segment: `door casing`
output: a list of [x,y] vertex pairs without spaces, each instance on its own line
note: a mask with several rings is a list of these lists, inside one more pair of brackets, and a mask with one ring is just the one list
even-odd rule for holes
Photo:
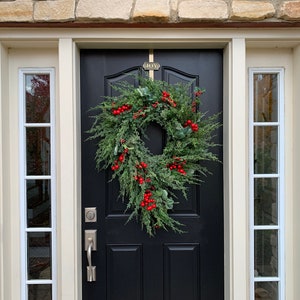
[[[81,200],[79,195],[81,194],[80,177],[81,164],[80,163],[80,127],[78,126],[79,114],[79,54],[78,47],[72,38],[61,38],[59,42],[57,55],[54,54],[54,58],[57,62],[57,71],[58,87],[65,87],[57,89],[57,128],[59,128],[57,136],[57,159],[58,157],[57,183],[58,190],[57,197],[58,201],[57,210],[57,232],[58,260],[57,275],[58,299],[62,298],[72,300],[81,298],[81,285],[76,283],[81,282],[81,245]],[[18,261],[12,262],[6,261],[7,268],[12,270],[11,274],[5,280],[5,299],[19,299],[21,292],[14,284],[16,278],[21,277],[15,275],[20,274]],[[14,220],[18,219],[18,214],[19,209],[16,202],[13,210],[17,215],[7,215],[8,221],[5,228],[16,228],[15,236],[19,236],[18,230],[19,226],[10,226]],[[15,111],[17,114],[17,94],[15,100],[11,103],[8,111]],[[224,63],[229,60],[229,54],[232,48],[229,45],[224,56]],[[225,281],[225,299],[233,299],[226,295],[232,293]],[[227,220],[227,196],[225,191],[224,196],[225,209],[224,216]],[[11,247],[4,250],[8,254],[7,249],[11,249],[11,251],[17,258],[19,254],[16,248]],[[26,52],[31,52],[32,58],[40,52],[31,49]],[[12,148],[17,149],[18,142],[12,140]],[[15,243],[12,238],[7,237],[8,244],[11,245]],[[45,67],[49,66],[46,58],[40,67]],[[17,157],[17,153],[11,152],[8,156],[13,158]],[[228,256],[228,249],[225,244],[225,261]],[[18,175],[18,169],[16,165],[12,174]],[[225,220],[224,228],[226,237],[228,228]],[[226,169],[226,150],[224,156],[224,169]],[[225,68],[224,78],[228,78],[227,73],[228,69]],[[227,142],[224,138],[224,150],[227,149]],[[18,49],[17,52],[21,55],[24,49]],[[225,272],[229,273],[230,269],[225,267]],[[13,127],[10,119],[6,122]],[[224,128],[227,127],[225,116],[224,123]],[[16,192],[12,184],[10,190]],[[226,191],[226,178],[223,184]],[[7,47],[3,47],[5,52],[8,53]],[[225,279],[230,277],[225,273]],[[18,90],[15,84],[13,89]],[[224,105],[224,114],[227,109]],[[13,82],[13,78],[7,82]],[[224,85],[226,90],[227,85],[226,82]],[[67,272],[70,276],[64,276]],[[24,63],[19,62],[20,66]],[[64,99],[62,102],[58,99]],[[64,126],[60,126],[63,122]],[[8,149],[5,153],[9,153]],[[55,49],[52,48],[55,54]]]
[[[225,300],[247,299],[249,290],[247,283],[248,266],[248,243],[247,198],[241,200],[247,193],[247,140],[240,137],[247,133],[246,72],[246,49],[247,45],[271,48],[284,46],[294,50],[292,57],[295,72],[289,77],[290,91],[299,96],[300,62],[299,30],[290,28],[285,30],[228,30],[224,29],[194,30],[147,29],[147,31],[136,29],[85,29],[73,31],[68,29],[61,30],[23,29],[2,29],[0,33],[1,48],[0,53],[1,114],[2,118],[0,135],[4,142],[1,151],[1,182],[0,209],[2,224],[2,238],[4,242],[0,247],[0,258],[5,270],[0,270],[0,299],[19,299],[20,293],[18,281],[20,272],[18,259],[13,260],[8,257],[19,257],[17,220],[19,216],[18,204],[11,195],[16,195],[16,189],[12,179],[18,177],[17,152],[18,143],[13,135],[18,112],[17,95],[8,91],[17,91],[17,85],[10,68],[12,59],[10,47],[24,53],[24,47],[29,47],[32,57],[43,52],[42,48],[46,39],[46,46],[55,49],[54,59],[57,63],[57,74],[60,88],[57,92],[57,115],[58,123],[64,121],[64,126],[59,129],[57,149],[58,153],[58,234],[58,299],[72,300],[81,298],[81,287],[77,283],[81,281],[80,256],[80,212],[80,185],[80,172],[78,126],[79,64],[78,47],[92,47],[97,41],[97,47],[135,48],[136,46],[148,48],[149,44],[158,43],[163,47],[212,47],[216,46],[224,48],[224,193],[225,197],[224,222],[225,250]],[[299,265],[299,256],[287,252],[287,299],[293,299],[293,295],[299,295],[300,286],[293,283],[300,275],[295,266]],[[289,218],[287,229],[287,249],[293,249],[299,254],[300,245],[295,238],[293,227],[299,227],[300,220]],[[291,217],[299,204],[293,203],[293,193],[299,194],[294,186],[294,177],[290,174],[288,186],[289,196],[288,213]],[[293,133],[299,126],[299,118],[294,120],[290,119],[286,128],[290,132],[289,139],[294,141],[294,152],[299,148],[299,137]],[[289,113],[293,116],[293,107],[298,108],[298,102],[292,103],[293,96],[289,95]],[[289,167],[287,172],[292,170],[292,154],[287,160]],[[279,53],[275,65],[285,63]],[[40,67],[49,67],[49,61],[45,60]],[[32,51],[32,47],[40,47],[38,51]],[[24,56],[19,65],[24,67]],[[295,164],[299,166],[299,161],[295,159]],[[9,203],[3,199],[13,199]],[[277,42],[272,44],[271,39]],[[260,53],[262,60],[264,54]]]

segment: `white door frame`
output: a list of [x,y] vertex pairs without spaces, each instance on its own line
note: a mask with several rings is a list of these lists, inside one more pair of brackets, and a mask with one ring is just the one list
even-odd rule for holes
[[[154,48],[159,46],[166,48],[224,48],[224,181],[225,291],[225,300],[249,299],[249,225],[248,202],[248,121],[246,52],[247,46],[272,48],[276,46],[289,47],[294,50],[293,58],[294,66],[292,87],[295,95],[300,94],[300,84],[295,84],[300,78],[300,43],[298,39],[300,31],[291,29],[275,31],[271,30],[195,29],[56,29],[2,29],[0,31],[0,112],[2,119],[0,126],[1,145],[0,150],[0,210],[0,267],[0,287],[0,300],[19,299],[20,293],[19,281],[20,275],[18,239],[20,235],[18,225],[19,216],[18,189],[14,184],[14,178],[18,176],[19,170],[17,156],[18,143],[14,135],[19,136],[14,126],[17,121],[15,114],[18,108],[15,104],[17,96],[10,91],[16,88],[10,66],[11,48],[21,49],[28,48],[50,48],[56,52],[58,85],[57,96],[57,167],[57,215],[58,299],[69,300],[81,300],[81,229],[80,152],[79,57],[79,48],[101,47],[110,48]],[[292,193],[300,192],[296,179],[297,175],[289,165],[300,166],[300,158],[292,154],[287,163],[289,167],[287,171],[291,173],[289,185],[291,201],[287,210],[288,218],[287,230],[291,229],[286,245],[300,251],[300,242],[293,230],[296,226],[300,226],[300,218],[293,217],[295,208],[300,208]],[[300,257],[289,252],[293,260],[287,259],[287,299],[292,300],[294,295],[300,294],[299,287],[294,286],[293,280],[300,279],[299,263]],[[291,128],[296,126],[300,129],[300,121],[296,114],[296,108],[300,109],[300,105],[294,96],[290,95],[291,107],[290,112],[296,116],[288,126],[294,145],[294,150],[300,150],[300,139]],[[45,62],[45,67],[51,67]]]

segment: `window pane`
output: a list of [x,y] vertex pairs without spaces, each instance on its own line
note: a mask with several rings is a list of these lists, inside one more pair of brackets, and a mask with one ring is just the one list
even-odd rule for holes
[[278,87],[277,78],[278,78],[277,74],[255,74],[254,77],[254,122],[278,122]]
[[50,78],[49,74],[28,74],[25,76],[26,90],[26,123],[50,123],[50,81],[49,83]]
[[28,233],[28,279],[51,279],[51,233],[33,232],[35,233]]
[[277,211],[278,203],[278,178],[255,178],[254,181],[254,225],[277,225],[278,223]]
[[29,285],[28,288],[28,299],[31,300],[51,300],[52,298],[52,286],[50,285],[45,284],[45,285],[36,284],[34,285]]
[[26,136],[27,158],[27,175],[50,175],[50,127],[44,127],[40,128],[26,128]]
[[270,276],[270,277],[278,275],[278,237],[277,230],[256,230],[254,233],[254,261],[255,275],[256,277],[265,276]]
[[278,282],[256,282],[255,285],[255,300],[278,300]]
[[271,174],[277,173],[278,167],[278,128],[275,126],[255,126],[254,129],[254,170],[255,174]]
[[51,195],[50,180],[28,180],[27,183],[27,227],[51,227]]

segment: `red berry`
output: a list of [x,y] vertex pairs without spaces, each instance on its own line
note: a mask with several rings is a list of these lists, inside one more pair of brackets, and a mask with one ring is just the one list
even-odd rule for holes
[[141,162],[140,164],[142,167],[143,168],[147,168],[147,164],[145,162]]
[[194,122],[191,126],[192,130],[194,131],[198,131],[198,125],[195,123]]
[[164,91],[162,93],[163,97],[169,97],[170,95],[168,92]]

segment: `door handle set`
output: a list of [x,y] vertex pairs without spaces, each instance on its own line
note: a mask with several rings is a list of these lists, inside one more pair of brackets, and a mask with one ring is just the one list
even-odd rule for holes
[[92,282],[96,281],[96,266],[93,266],[92,263],[92,251],[96,251],[97,249],[97,230],[85,230],[85,250],[87,253],[87,260],[88,264],[87,269],[87,280],[88,282]]

